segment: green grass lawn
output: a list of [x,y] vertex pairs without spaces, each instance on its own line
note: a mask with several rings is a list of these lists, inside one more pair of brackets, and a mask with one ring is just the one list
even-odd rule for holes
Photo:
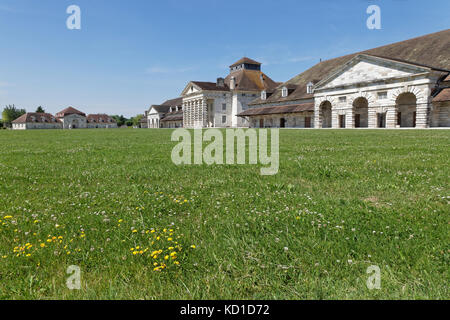
[[[142,130],[16,131],[0,131],[0,299],[380,299],[449,299],[449,158],[450,130],[282,130],[280,134],[280,170],[276,176],[261,176],[257,165],[174,166],[171,161],[171,150],[176,143],[170,141],[171,130]],[[70,290],[66,287],[67,269],[71,264],[81,267],[81,290]],[[375,264],[381,268],[381,290],[368,290],[366,268]]]

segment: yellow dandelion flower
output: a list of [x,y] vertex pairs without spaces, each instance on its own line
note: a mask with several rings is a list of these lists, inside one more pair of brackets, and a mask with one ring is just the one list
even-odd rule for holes
[[193,249],[195,249],[197,247],[194,245],[189,246]]
[[132,232],[133,233],[137,233],[138,232],[135,228]]

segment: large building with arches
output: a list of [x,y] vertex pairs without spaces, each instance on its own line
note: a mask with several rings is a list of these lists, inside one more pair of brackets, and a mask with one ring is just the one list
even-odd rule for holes
[[246,119],[251,127],[341,128],[415,128],[450,127],[450,29],[443,31],[365,51],[321,62],[290,80],[269,91],[262,91],[260,97],[248,104],[250,108],[237,115]]

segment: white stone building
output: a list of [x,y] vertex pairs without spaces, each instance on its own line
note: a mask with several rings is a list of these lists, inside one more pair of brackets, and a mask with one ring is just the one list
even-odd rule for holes
[[117,124],[115,120],[106,114],[91,114],[86,117],[86,114],[72,107],[68,107],[58,113],[54,116],[47,113],[27,113],[12,122],[12,128],[16,130],[37,129],[67,129],[100,128],[117,128]]
[[63,129],[76,129],[87,128],[87,123],[86,114],[72,107],[69,107],[57,113],[56,114],[55,116],[61,121],[63,125]]
[[27,113],[12,121],[12,129],[15,130],[41,129],[62,129],[62,122],[58,119],[52,115],[48,113]]
[[86,117],[87,127],[88,128],[117,128],[117,124],[115,120],[111,117],[106,114],[90,114]]
[[230,71],[226,78],[218,78],[216,82],[210,82],[190,81],[182,92],[183,127],[188,128],[204,128],[217,127],[221,128],[232,127],[248,127],[248,123],[246,119],[237,117],[238,114],[244,111],[248,108],[248,104],[256,98],[262,90],[273,90],[278,84],[261,72],[261,63],[255,61],[245,57],[230,66]]
[[271,91],[262,91],[260,97],[249,104],[251,108],[238,115],[249,120],[250,127],[296,127],[335,128],[408,128],[450,127],[450,29],[440,32],[321,62]]
[[148,128],[178,128],[183,126],[183,108],[182,106],[183,102],[183,98],[176,98],[165,101],[162,105],[152,105],[149,110],[147,114]]

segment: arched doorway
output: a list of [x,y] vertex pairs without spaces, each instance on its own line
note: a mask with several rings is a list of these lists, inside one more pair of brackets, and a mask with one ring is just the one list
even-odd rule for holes
[[79,126],[79,124],[77,119],[73,119],[72,122],[71,128],[73,129],[77,129]]
[[330,128],[332,127],[331,107],[332,109],[331,103],[328,101],[324,101],[320,106],[319,117],[320,115],[321,124],[321,128]]
[[368,101],[367,99],[363,97],[358,97],[360,98],[355,99],[353,103],[354,125],[355,128],[368,128]]
[[417,102],[417,98],[413,93],[407,92],[408,93],[403,93],[398,96],[396,100],[396,122],[397,126],[402,127],[416,127],[416,120]]

